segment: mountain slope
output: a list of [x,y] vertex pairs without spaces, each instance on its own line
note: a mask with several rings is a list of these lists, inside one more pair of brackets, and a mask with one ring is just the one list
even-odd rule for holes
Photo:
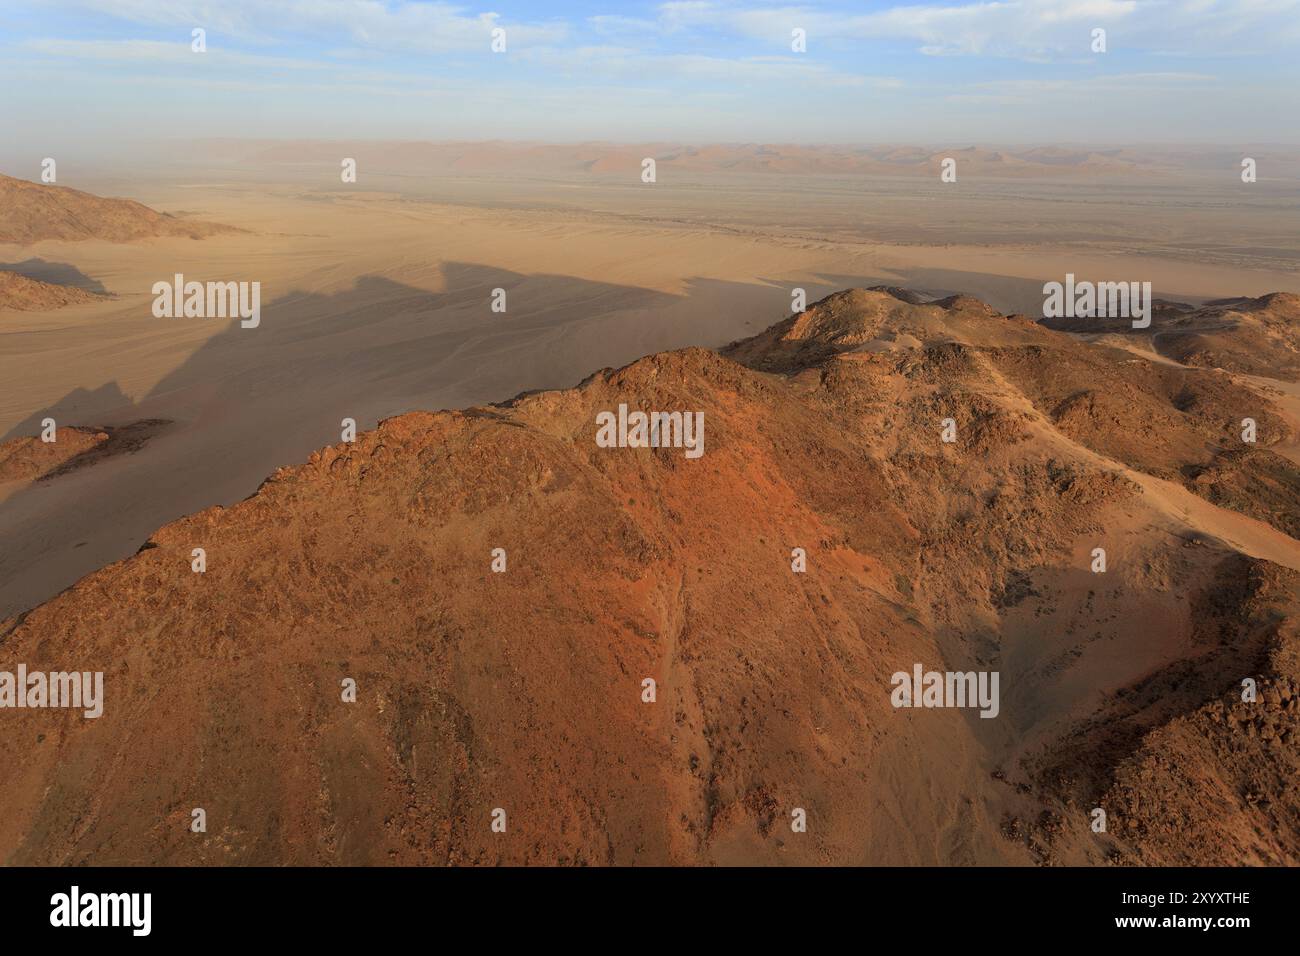
[[[8,863],[909,863],[1300,862],[1295,793],[1285,785],[1290,751],[1264,747],[1250,765],[1187,733],[1253,673],[1265,688],[1294,687],[1300,545],[1276,527],[1201,500],[1197,513],[1179,514],[1180,468],[1203,457],[1212,422],[1238,414],[1233,390],[1200,385],[1195,369],[1177,383],[1129,372],[1130,354],[1082,342],[962,298],[921,305],[884,290],[841,293],[720,354],[696,349],[655,355],[564,390],[464,412],[408,413],[272,476],[253,497],[229,509],[211,509],[161,528],[141,551],[0,628],[0,668],[104,670],[106,699],[102,718],[51,710],[5,710],[0,749],[0,859]],[[1125,442],[1125,422],[1073,428],[1050,384],[1052,369],[1127,385],[1138,408],[1163,416],[1143,455]],[[890,675],[923,669],[999,671],[1002,691],[996,719],[961,709],[895,709]],[[704,412],[706,452],[598,446],[597,415],[630,409]],[[1156,829],[1135,788],[1158,776],[1161,820],[1195,812],[1203,794],[1186,780],[1213,780],[1224,840]],[[1291,693],[1250,713],[1286,741],[1297,718]],[[1204,516],[1289,560],[1288,568],[1254,557],[1197,524]],[[1096,800],[1109,810],[1108,833],[1088,829]],[[1109,554],[1104,575],[1089,570],[1097,546]],[[193,809],[206,811],[207,832],[190,832]],[[806,550],[807,572],[792,571],[792,549]],[[1167,767],[1174,745],[1197,763]],[[196,547],[206,549],[207,571],[190,571]],[[789,826],[796,808],[807,811],[807,833]],[[506,571],[492,571],[493,548],[506,549]],[[506,832],[492,832],[493,809],[506,810]],[[346,678],[357,681],[356,703],[341,699]],[[645,678],[657,681],[657,700],[643,701]]]
[[99,197],[92,194],[61,186],[36,183],[0,175],[0,242],[27,244],[45,240],[75,241],[93,239],[120,242],[160,236],[176,236],[197,239],[220,233],[237,231],[232,227],[211,223],[181,219],[161,213],[132,200]]
[[103,296],[71,286],[56,285],[27,277],[14,272],[0,271],[0,310],[27,311],[49,311],[73,304],[96,301]]
[[1078,333],[1104,333],[1147,342],[1152,350],[1185,365],[1219,369],[1232,373],[1264,376],[1286,382],[1300,381],[1300,294],[1274,293],[1256,298],[1242,297],[1208,302],[1198,308],[1188,304],[1155,300],[1153,327],[1145,330],[1134,330],[1130,319],[1093,317],[1043,319],[1043,326]]

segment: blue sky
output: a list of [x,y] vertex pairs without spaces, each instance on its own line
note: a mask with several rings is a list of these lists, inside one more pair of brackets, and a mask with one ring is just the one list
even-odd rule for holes
[[[1203,142],[1235,146],[1300,140],[1300,0],[976,0],[774,3],[761,0],[666,2],[494,2],[488,6],[402,0],[27,0],[19,6],[0,0],[0,121],[11,137],[60,145],[72,139],[193,136],[352,138],[747,141],[867,143]],[[207,30],[207,53],[190,52],[191,29]],[[506,53],[490,52],[492,28],[505,28]],[[1094,28],[1107,30],[1107,53],[1090,50]],[[792,52],[791,31],[806,30],[807,53]]]

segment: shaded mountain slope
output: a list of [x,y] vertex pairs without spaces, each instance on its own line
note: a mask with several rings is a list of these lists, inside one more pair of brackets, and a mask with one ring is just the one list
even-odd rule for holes
[[1280,292],[1254,298],[1244,297],[1211,301],[1198,308],[1184,303],[1156,300],[1152,328],[1134,331],[1130,320],[1117,318],[1043,318],[1042,325],[1062,331],[1111,333],[1149,341],[1155,351],[1185,365],[1268,377],[1292,383],[1300,380],[1300,294]]

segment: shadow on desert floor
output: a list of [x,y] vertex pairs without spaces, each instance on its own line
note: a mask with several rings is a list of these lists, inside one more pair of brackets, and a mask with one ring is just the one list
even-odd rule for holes
[[[0,617],[31,607],[104,564],[128,556],[161,525],[214,504],[229,504],[252,493],[275,468],[299,463],[320,446],[338,442],[341,418],[354,418],[360,430],[407,410],[453,408],[507,400],[524,391],[571,387],[601,368],[624,365],[646,354],[692,345],[719,346],[789,316],[789,284],[693,279],[677,293],[558,275],[528,275],[476,264],[453,262],[443,266],[444,291],[428,291],[375,275],[362,276],[348,289],[334,293],[292,292],[263,305],[260,327],[245,330],[233,319],[180,364],[135,401],[114,380],[73,389],[48,406],[33,411],[6,434],[5,439],[39,432],[41,419],[52,416],[60,425],[126,425],[145,418],[175,422],[135,451],[14,492],[0,504],[0,537],[7,542],[0,565]],[[493,289],[505,289],[507,312],[491,312]],[[164,323],[209,319],[159,319]]]
[[92,278],[70,263],[54,262],[38,258],[30,258],[24,261],[9,263],[0,262],[0,272],[11,272],[50,284],[77,288],[91,293],[108,294],[108,289],[99,281]]

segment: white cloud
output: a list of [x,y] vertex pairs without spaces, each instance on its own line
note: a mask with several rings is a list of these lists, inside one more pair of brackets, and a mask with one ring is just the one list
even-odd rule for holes
[[127,63],[140,66],[165,65],[203,66],[208,63],[233,66],[265,68],[322,69],[330,65],[322,61],[244,53],[214,47],[202,54],[193,53],[188,34],[174,42],[147,40],[93,40],[31,39],[23,42],[22,48],[45,55],[106,62]]
[[520,59],[559,72],[588,76],[627,77],[651,85],[670,80],[709,79],[731,84],[761,84],[788,85],[796,83],[819,87],[846,87],[869,86],[897,88],[902,83],[893,77],[877,77],[837,71],[823,63],[798,56],[773,56],[725,57],[685,53],[643,53],[633,48],[606,45],[571,48],[540,47],[520,52]]
[[596,15],[588,18],[587,22],[593,30],[603,35],[627,35],[632,36],[653,34],[660,29],[661,24],[657,20],[616,15]]
[[704,27],[771,42],[787,42],[792,27],[807,29],[811,50],[818,41],[911,41],[917,50],[928,54],[992,55],[1041,60],[1045,55],[1074,56],[1090,54],[1091,29],[1106,27],[1110,49],[1137,51],[1251,52],[1264,47],[1279,48],[1300,39],[1300,0],[975,0],[971,2],[904,4],[865,14],[829,12],[824,5],[758,6],[738,0],[663,3],[658,10],[664,28]]
[[409,0],[226,0],[217,3],[192,0],[46,0],[48,5],[105,14],[131,23],[154,27],[174,27],[188,35],[190,27],[201,26],[213,34],[260,42],[276,40],[345,35],[360,45],[382,49],[419,52],[487,51],[493,26],[505,27],[510,48],[534,44],[562,42],[569,34],[565,23],[515,21],[493,13],[475,14],[458,5],[441,2],[426,3]]

